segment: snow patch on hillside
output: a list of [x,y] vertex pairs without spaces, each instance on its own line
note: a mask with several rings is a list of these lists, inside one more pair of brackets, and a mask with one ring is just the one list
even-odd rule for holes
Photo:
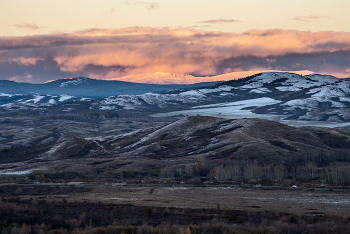
[[136,107],[140,107],[142,106],[142,102],[139,100],[137,96],[133,95],[118,95],[120,96],[110,97],[106,98],[102,100],[95,104],[100,105],[99,108],[99,109],[110,110],[116,109],[116,106],[118,106],[122,107],[127,110],[135,109]]
[[37,95],[32,99],[30,99],[23,102],[24,103],[29,103],[30,102],[37,103],[46,96]]
[[308,99],[296,99],[289,101],[282,104],[280,105],[285,106],[290,106],[284,109],[285,110],[294,110],[297,108],[311,110],[312,108],[316,108],[318,107],[318,103],[316,100]]
[[198,106],[194,107],[189,110],[177,111],[165,113],[159,113],[151,116],[156,117],[160,117],[181,116],[196,116],[194,115],[210,116],[226,118],[268,118],[266,119],[282,118],[282,116],[271,115],[257,114],[253,113],[249,108],[251,108],[281,103],[281,101],[270,98],[258,98],[256,99],[252,99],[241,101],[226,103],[222,103],[210,105],[206,105]]
[[71,95],[62,94],[64,95],[61,95],[58,101],[61,102],[63,102],[72,98],[74,98],[74,96],[69,96]]
[[65,87],[71,85],[76,85],[74,86],[85,83],[88,84],[88,83],[85,79],[81,78],[70,78],[71,80],[64,82],[61,83],[59,87],[62,87],[60,88]]
[[143,137],[138,141],[135,143],[131,145],[126,147],[127,148],[133,148],[145,142],[155,138],[155,137],[164,135],[165,133],[169,133],[177,135],[183,135],[187,133],[181,132],[178,131],[184,128],[182,127],[184,126],[188,123],[188,119],[185,118],[178,121],[172,123],[162,128],[152,132]]
[[273,92],[267,88],[256,88],[258,89],[253,89],[248,93],[262,93],[260,94],[264,93]]
[[10,97],[14,96],[14,95],[2,93],[0,93],[0,97]]
[[275,88],[278,90],[284,92],[293,92],[302,90],[303,89],[292,86],[280,86]]
[[14,170],[0,170],[0,174],[5,175],[23,175],[32,173],[34,170],[35,169],[30,169],[28,170],[22,170],[18,171]]
[[247,80],[248,84],[241,87],[246,89],[246,88],[250,89],[263,87],[266,84],[270,84],[274,82],[282,86],[277,86],[276,89],[283,91],[298,91],[302,89],[310,88],[315,87],[338,83],[339,79],[329,76],[325,76],[317,75],[313,74],[308,76],[301,76],[296,74],[288,73],[265,72],[260,75],[255,77],[250,80]]
[[232,90],[233,88],[233,87],[225,85],[221,86],[219,88],[209,89],[210,88],[204,89],[199,89],[198,91],[204,94],[219,92],[225,91],[228,92]]

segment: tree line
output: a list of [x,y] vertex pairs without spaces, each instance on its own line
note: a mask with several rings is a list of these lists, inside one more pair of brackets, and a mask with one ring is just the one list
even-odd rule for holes
[[160,170],[159,175],[160,178],[178,179],[186,179],[196,177],[209,180],[247,182],[261,181],[264,177],[276,183],[288,180],[304,183],[315,181],[320,183],[343,186],[350,185],[350,150],[337,150],[330,152],[325,151],[315,152],[308,152],[302,155],[298,154],[290,156],[287,160],[279,163],[274,162],[268,163],[259,162],[256,160],[242,160],[230,159],[205,161],[196,165],[187,165],[183,167],[166,167]]

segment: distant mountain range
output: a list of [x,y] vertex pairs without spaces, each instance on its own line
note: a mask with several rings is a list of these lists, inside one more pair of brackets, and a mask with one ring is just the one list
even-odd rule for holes
[[[218,81],[222,82],[223,81],[235,80],[250,76],[256,74],[264,72],[278,72],[273,70],[264,71],[249,71],[231,72],[213,76],[195,76],[188,74],[175,73],[163,72],[159,72],[139,74],[133,74],[120,77],[110,80],[118,80],[122,81],[139,83],[156,84],[190,84],[206,82]],[[298,71],[291,71],[289,72],[301,75],[309,75],[314,73],[312,71],[304,70]]]
[[66,95],[78,97],[93,98],[100,98],[124,94],[130,94],[135,95],[149,92],[160,93],[165,92],[169,90],[187,88],[185,89],[202,87],[218,83],[219,82],[209,82],[185,85],[187,84],[173,84],[169,85],[159,84],[148,84],[128,82],[112,80],[99,80],[82,77],[78,77],[72,78],[63,79],[47,82],[43,84],[18,83],[14,81],[0,80],[0,96],[5,96],[5,94],[18,95],[31,95],[35,94],[42,95]]
[[[330,76],[314,74],[303,76],[291,73],[279,72],[265,72],[239,80],[235,80],[219,83],[203,83],[185,86],[181,85],[161,85],[139,84],[116,81],[106,81],[83,78],[78,78],[59,80],[40,85],[25,84],[8,81],[0,81],[0,108],[11,110],[22,108],[52,108],[60,103],[70,101],[77,101],[74,106],[65,109],[65,113],[76,113],[82,110],[81,104],[87,109],[101,112],[106,111],[146,111],[156,117],[206,115],[228,118],[256,117],[280,121],[316,121],[342,123],[350,122],[350,79],[340,79]],[[30,95],[25,97],[13,94],[17,93]],[[99,96],[104,98],[94,100],[90,98]]]
[[[158,72],[154,72],[156,73],[135,74],[124,76],[116,79],[128,82],[144,83],[151,84],[188,84],[206,82],[211,82],[211,78],[209,77],[195,77],[191,75],[187,74],[178,74],[172,73]],[[193,81],[197,81],[198,82],[193,82]]]

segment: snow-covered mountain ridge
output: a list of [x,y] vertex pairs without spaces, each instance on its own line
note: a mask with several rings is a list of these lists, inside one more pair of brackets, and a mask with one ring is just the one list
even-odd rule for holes
[[[225,82],[214,86],[201,89],[195,89],[188,91],[174,91],[163,94],[156,94],[150,93],[139,95],[126,95],[111,97],[97,101],[92,104],[91,109],[107,110],[136,109],[140,109],[152,107],[162,108],[186,104],[201,105],[209,103],[217,105],[210,107],[198,107],[194,106],[190,109],[159,115],[157,116],[195,115],[199,114],[216,116],[218,115],[213,108],[222,107],[223,103],[232,103],[225,110],[225,117],[237,117],[235,112],[248,108],[252,114],[269,115],[277,115],[284,119],[346,122],[350,121],[350,79],[339,79],[334,77],[314,74],[305,76],[289,73],[268,72],[255,75],[244,79]],[[258,98],[268,98],[272,99],[272,101],[261,100]],[[244,105],[244,102],[249,102],[248,106]],[[254,100],[259,104],[254,105]]]
[[[127,94],[112,96],[98,100],[70,99],[79,101],[69,109],[65,109],[66,112],[74,112],[74,108],[79,108],[79,103],[88,103],[88,109],[92,111],[110,111],[114,112],[137,111],[142,111],[146,110],[154,116],[168,116],[207,115],[230,118],[253,117],[264,118],[276,120],[313,121],[344,122],[350,122],[350,79],[340,79],[330,76],[314,74],[303,76],[291,73],[279,72],[266,72],[242,79],[229,81],[203,88],[183,89],[177,89],[163,93],[150,92],[137,95]],[[39,95],[34,97],[29,101],[22,101],[21,105],[40,106],[53,106],[64,96],[44,97]],[[84,80],[68,80],[60,85],[69,86],[84,83]],[[11,104],[4,104],[0,107],[9,109],[14,108]],[[5,94],[0,94],[4,98],[10,98]],[[44,100],[46,105],[42,104]]]

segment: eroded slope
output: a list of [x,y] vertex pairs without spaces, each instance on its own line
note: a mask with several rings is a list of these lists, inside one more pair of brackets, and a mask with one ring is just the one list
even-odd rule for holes
[[[2,165],[2,172],[23,171],[40,169],[53,170],[71,170],[89,173],[103,171],[108,167],[118,170],[133,170],[146,171],[150,168],[161,168],[167,166],[182,166],[215,159],[234,159],[254,161],[261,164],[268,163],[281,163],[291,157],[321,152],[331,155],[340,149],[350,149],[350,132],[342,130],[314,127],[296,128],[272,121],[260,119],[227,119],[204,116],[195,116],[185,118],[164,126],[139,130],[126,134],[84,138],[72,138],[56,144],[41,147],[39,151],[31,153],[31,158],[26,157],[26,164],[20,159],[11,163]],[[18,148],[8,149],[9,152]]]

